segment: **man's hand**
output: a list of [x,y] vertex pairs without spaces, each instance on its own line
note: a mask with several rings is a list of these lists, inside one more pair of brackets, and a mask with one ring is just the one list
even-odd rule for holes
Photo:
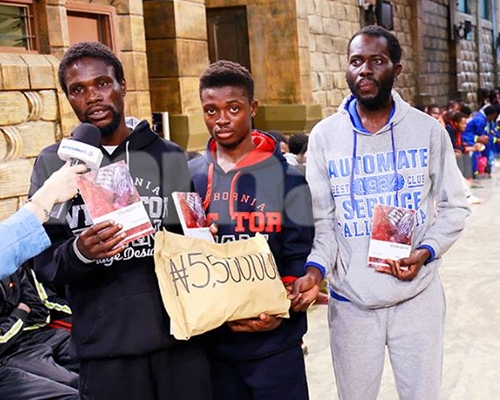
[[226,322],[233,332],[253,332],[270,331],[276,329],[281,323],[282,319],[265,313],[261,313],[258,318],[254,318],[244,319],[234,321]]
[[481,143],[485,145],[488,144],[488,143],[490,139],[489,135],[485,134],[477,137],[477,142]]
[[76,244],[82,255],[88,259],[93,260],[101,258],[107,258],[112,257],[124,250],[127,247],[123,245],[117,245],[126,237],[126,233],[117,233],[124,227],[120,224],[116,224],[111,221],[106,221],[101,223],[97,224],[86,230],[81,234],[77,240]]
[[21,302],[21,303],[18,304],[17,308],[23,311],[24,311],[29,314],[31,311],[30,307],[26,304]]
[[288,293],[288,299],[292,301],[291,306],[292,310],[298,312],[307,310],[315,301],[320,290],[319,285],[322,279],[322,275],[319,269],[314,267],[307,267],[305,275],[297,279],[292,283],[285,285]]
[[400,280],[405,281],[410,281],[414,279],[423,265],[430,257],[430,252],[426,249],[417,249],[412,251],[409,257],[401,259],[397,261],[391,260],[386,260],[389,265],[389,269],[385,268],[376,268],[377,272],[385,273],[393,276]]

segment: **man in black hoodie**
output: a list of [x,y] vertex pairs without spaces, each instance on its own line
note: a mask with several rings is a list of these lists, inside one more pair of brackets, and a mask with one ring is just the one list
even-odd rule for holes
[[252,119],[257,111],[258,104],[254,97],[254,82],[248,71],[239,64],[228,61],[219,61],[209,66],[200,78],[200,95],[205,122],[212,137],[208,142],[206,155],[190,161],[189,166],[196,190],[202,197],[209,221],[218,225],[217,241],[240,240],[253,236],[258,232],[266,236],[283,281],[288,290],[292,308],[290,318],[282,319],[264,313],[255,318],[229,322],[209,335],[211,342],[210,360],[214,398],[222,400],[231,399],[245,400],[272,399],[306,400],[308,395],[301,341],[307,328],[305,311],[316,297],[324,272],[314,267],[304,268],[305,261],[310,251],[314,233],[310,192],[303,176],[288,165],[274,139],[269,134],[252,129]]
[[[80,379],[80,391],[82,398],[95,400],[116,398],[121,400],[188,399],[210,399],[208,364],[204,351],[196,340],[179,343],[170,334],[170,320],[163,307],[154,270],[153,250],[154,242],[153,235],[144,237],[124,246],[118,244],[122,239],[121,226],[108,221],[93,225],[81,196],[73,201],[64,224],[49,220],[45,227],[53,245],[34,260],[34,266],[40,278],[56,285],[67,285],[73,315],[72,346],[81,360]],[[171,196],[172,191],[188,191],[191,185],[185,157],[182,150],[176,145],[159,137],[151,130],[147,121],[126,120],[124,116],[124,99],[126,87],[122,65],[115,55],[104,45],[94,42],[81,42],[72,46],[65,54],[59,66],[59,82],[79,120],[98,126],[102,136],[100,149],[103,154],[103,165],[125,160],[154,227],[180,231]],[[57,143],[43,150],[36,161],[32,176],[31,192],[35,191],[51,173],[63,163],[56,155],[59,144]]]

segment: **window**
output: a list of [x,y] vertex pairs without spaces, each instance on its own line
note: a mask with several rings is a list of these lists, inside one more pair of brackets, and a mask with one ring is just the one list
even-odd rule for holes
[[481,18],[484,19],[488,20],[490,19],[489,4],[489,0],[479,0],[479,13]]
[[246,7],[228,7],[226,8],[219,8],[207,9],[207,26],[209,54],[210,62],[214,62],[222,59],[238,62],[250,70],[250,57]]
[[457,9],[458,11],[463,13],[470,14],[469,0],[457,0]]
[[79,41],[99,41],[114,50],[114,41],[115,31],[114,24],[115,8],[110,6],[91,4],[83,4],[68,2],[66,4],[70,43],[73,44]]
[[0,50],[15,51],[33,51],[37,49],[37,45],[35,32],[34,9],[34,5],[32,1],[28,0],[26,1],[8,2],[0,1]]

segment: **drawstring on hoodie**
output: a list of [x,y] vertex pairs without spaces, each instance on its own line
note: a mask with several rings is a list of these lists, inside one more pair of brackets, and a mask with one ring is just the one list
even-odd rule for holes
[[127,139],[126,146],[126,161],[127,167],[131,168],[130,167],[130,163],[129,165],[130,158],[129,149],[129,143],[130,143]]
[[[213,189],[214,162],[210,162],[208,167],[207,180],[207,188],[204,200],[203,201],[203,205],[205,212],[208,209],[212,195]],[[232,219],[234,218],[235,212],[234,199],[234,195],[237,182],[238,179],[241,174],[241,170],[238,170],[231,180],[229,196],[229,213]]]
[[[353,212],[356,208],[355,203],[354,186],[354,182],[355,168],[357,153],[357,133],[354,129],[352,130],[353,136],[353,150],[351,166],[350,183],[350,196]],[[394,133],[393,127],[393,123],[391,121],[390,128],[391,136],[392,154],[394,169],[394,189],[396,193],[395,196],[395,206],[399,206],[398,193],[399,193],[398,184],[397,156],[396,153]]]

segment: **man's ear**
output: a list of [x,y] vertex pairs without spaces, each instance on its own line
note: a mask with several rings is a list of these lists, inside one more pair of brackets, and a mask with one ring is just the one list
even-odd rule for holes
[[403,67],[402,64],[398,63],[396,64],[395,64],[394,68],[396,78],[398,76],[399,76],[402,71]]
[[126,88],[126,82],[124,78],[120,83],[120,84],[122,91],[122,96],[123,98],[126,94],[127,89]]
[[258,110],[258,100],[254,99],[255,100],[252,100],[250,105],[251,111],[251,116],[253,119],[256,115]]

